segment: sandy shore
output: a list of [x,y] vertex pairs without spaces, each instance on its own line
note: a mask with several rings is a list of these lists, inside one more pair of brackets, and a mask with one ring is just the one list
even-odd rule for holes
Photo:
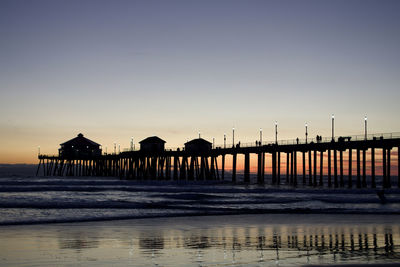
[[292,266],[308,265],[317,266],[335,264],[387,264],[400,262],[400,224],[400,216],[342,215],[296,215],[274,214],[272,215],[251,215],[162,218],[80,223],[9,226],[0,226],[0,265],[7,266],[121,266]]

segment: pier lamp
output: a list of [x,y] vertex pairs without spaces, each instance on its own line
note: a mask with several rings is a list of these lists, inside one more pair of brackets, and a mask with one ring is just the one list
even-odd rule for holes
[[198,134],[200,140],[201,135],[200,131],[198,131]]
[[262,128],[260,128],[260,147],[262,144]]
[[120,144],[118,144],[118,152],[120,155]]
[[275,143],[278,144],[277,138],[278,132],[278,123],[279,122],[275,121]]
[[135,150],[133,148],[133,137],[131,137],[131,151]]
[[365,136],[365,140],[367,140],[367,117],[365,114],[364,120],[364,124]]
[[233,126],[232,131],[233,135],[232,136],[232,142],[233,146],[232,144],[233,148],[235,143],[234,139],[235,129]]
[[213,139],[212,147],[214,150],[215,146],[215,138],[213,136],[212,141]]
[[224,148],[226,148],[226,133],[224,133]]
[[114,154],[116,154],[116,142],[114,142]]
[[40,146],[38,146],[38,155],[40,155]]
[[334,118],[335,118],[333,113],[331,117],[332,121],[332,140],[334,140]]
[[306,121],[305,126],[305,140],[306,138],[305,142],[307,145],[308,131],[308,125]]

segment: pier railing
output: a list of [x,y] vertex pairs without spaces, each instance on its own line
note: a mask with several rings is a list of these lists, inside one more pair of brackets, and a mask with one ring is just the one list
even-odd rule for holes
[[[336,136],[332,140],[332,137],[322,137],[318,141],[316,137],[310,138],[278,140],[278,142],[272,141],[263,141],[261,144],[259,141],[240,143],[239,142],[235,143],[235,147],[241,147],[239,148],[248,147],[253,147],[269,145],[293,145],[300,144],[321,143],[325,143],[344,141],[359,141],[381,139],[395,139],[400,138],[400,132],[395,132],[393,133],[377,133],[364,135]],[[213,149],[219,148],[222,149],[226,148],[227,149],[233,148],[232,142],[224,144],[214,144]],[[166,147],[164,151],[184,151],[184,147],[182,146],[180,147]],[[125,148],[121,151],[123,152],[140,151],[135,147],[134,149],[129,148]],[[107,153],[102,152],[102,155],[116,155],[120,154],[119,152],[113,153],[115,152]],[[38,156],[51,157],[57,157],[58,155],[42,154]]]
[[[322,143],[329,143],[333,141],[336,142],[340,141],[343,137],[343,141],[359,141],[381,139],[393,139],[400,138],[400,132],[395,132],[393,133],[381,133],[367,134],[367,136],[363,135],[357,135],[335,136],[333,140],[332,137],[323,137],[318,141],[316,137],[312,138],[292,139],[280,140],[276,143],[275,141],[263,141],[260,145],[259,141],[251,142],[240,143],[235,143],[235,147],[239,146],[240,147],[252,147],[277,144],[280,145],[294,145],[299,144]],[[215,145],[215,148],[233,148],[232,143],[227,143],[225,146],[220,144]]]

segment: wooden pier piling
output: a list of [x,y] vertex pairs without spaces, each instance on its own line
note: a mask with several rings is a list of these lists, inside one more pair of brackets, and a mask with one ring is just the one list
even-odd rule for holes
[[384,188],[388,188],[388,185],[386,175],[387,171],[386,158],[386,148],[382,148],[382,160],[383,176],[383,186]]
[[314,161],[313,168],[314,166],[313,175],[313,186],[316,187],[317,185],[317,150],[314,150],[313,153],[314,157]]
[[312,184],[312,152],[313,151],[309,150],[308,155],[308,159],[309,175],[309,186],[312,186],[313,182]]
[[340,178],[339,176],[340,180],[339,183],[341,188],[345,187],[344,186],[344,175],[343,171],[344,173],[343,166],[343,150],[341,150],[343,149],[339,150],[339,172]]
[[[278,186],[281,182],[281,154],[279,150],[277,153],[277,179],[276,177],[277,181]],[[275,161],[276,163],[276,160]]]
[[244,181],[245,183],[249,183],[250,181],[250,155],[249,153],[245,153],[245,157],[244,172]]
[[337,188],[338,186],[338,182],[337,167],[337,151],[338,150],[334,149],[334,187]]
[[328,187],[331,187],[332,185],[331,169],[331,149],[328,149]]
[[352,188],[352,149],[350,148],[348,152],[348,188]]
[[277,155],[276,151],[272,151],[272,180],[272,184],[275,185],[277,184]]
[[302,151],[302,164],[303,180],[302,178],[303,185],[306,185],[306,162],[305,155],[306,155],[305,151]]
[[322,187],[323,185],[323,151],[320,151],[320,173],[319,186]]
[[235,153],[231,156],[233,156],[232,171],[232,182],[236,182],[236,170],[237,154]]

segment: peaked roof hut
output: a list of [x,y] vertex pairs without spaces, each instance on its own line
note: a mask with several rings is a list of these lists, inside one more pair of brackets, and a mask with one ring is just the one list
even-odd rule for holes
[[166,141],[165,141],[160,138],[156,136],[151,136],[153,137],[149,137],[139,142],[140,144],[140,151],[142,151],[148,153],[152,153],[163,152],[165,148],[165,145]]
[[59,156],[62,157],[77,157],[94,156],[101,155],[101,149],[100,147],[101,145],[91,140],[84,137],[82,133],[79,133],[76,137],[68,141],[61,144],[60,143]]
[[189,153],[204,153],[210,151],[212,148],[212,143],[207,141],[207,140],[201,138],[197,138],[187,142],[186,144],[185,142],[185,151],[187,151]]

